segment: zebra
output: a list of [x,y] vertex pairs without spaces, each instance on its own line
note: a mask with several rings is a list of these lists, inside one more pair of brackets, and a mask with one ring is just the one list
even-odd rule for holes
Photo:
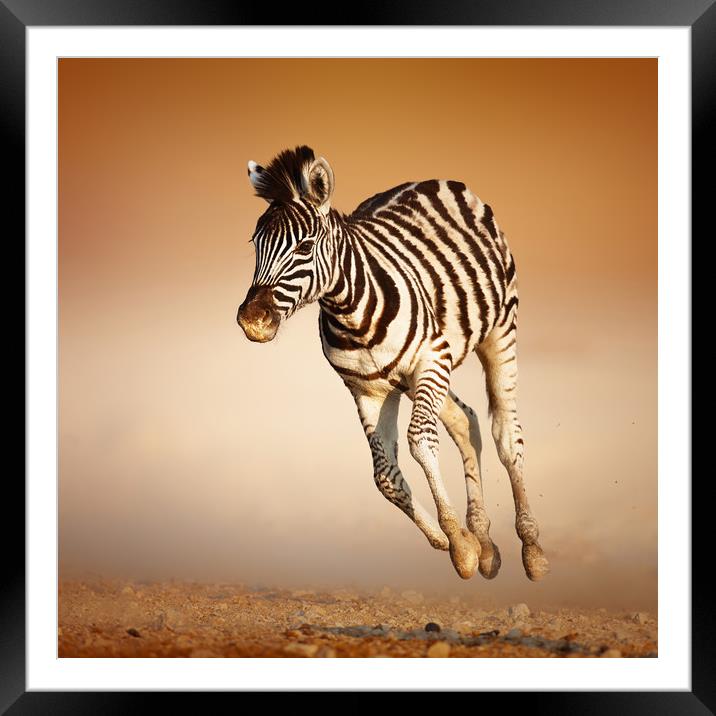
[[[516,339],[518,298],[514,258],[488,204],[482,202],[462,182],[447,180],[410,181],[368,198],[347,216],[330,206],[335,183],[332,167],[307,145],[281,151],[265,168],[250,160],[248,175],[256,195],[270,204],[258,220],[252,240],[255,250],[255,273],[236,319],[250,341],[272,341],[282,323],[307,303],[319,302],[319,330],[324,356],[352,394],[372,454],[374,481],[380,492],[416,524],[433,548],[448,551],[456,573],[467,580],[478,570],[487,579],[495,578],[501,565],[500,551],[489,536],[490,524],[483,497],[480,459],[482,443],[477,414],[450,389],[450,374],[472,353],[476,353],[484,369],[493,436],[500,460],[509,474],[515,506],[515,529],[522,543],[522,561],[528,579],[535,581],[547,574],[550,568],[538,540],[539,527],[530,507],[523,479],[524,442],[516,408]],[[413,401],[407,436],[411,455],[423,469],[436,506],[437,520],[416,500],[399,467],[397,422],[399,402],[403,393]],[[468,504],[465,529],[450,501],[439,469],[438,419],[457,446],[463,459]]]

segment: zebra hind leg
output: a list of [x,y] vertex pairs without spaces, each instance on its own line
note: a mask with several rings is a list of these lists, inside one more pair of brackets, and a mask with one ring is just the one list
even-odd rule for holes
[[538,541],[539,529],[530,507],[523,479],[523,465],[524,445],[521,426],[517,417],[516,398],[517,374],[516,351],[516,324],[513,320],[507,327],[497,326],[476,350],[484,368],[492,420],[492,433],[499,457],[510,477],[516,513],[516,531],[522,543],[522,559],[525,572],[530,580],[537,581],[549,573],[549,564]]
[[437,421],[448,391],[450,370],[449,362],[443,362],[438,359],[423,367],[418,371],[414,389],[410,393],[413,400],[413,407],[408,432],[408,438],[411,454],[421,466],[425,474],[436,505],[440,528],[449,540],[449,550],[453,566],[461,578],[466,579],[472,577],[478,566],[481,550],[480,541],[469,531],[461,527],[458,515],[451,503],[440,474],[438,455],[438,444]]
[[397,422],[400,397],[400,391],[396,390],[383,397],[354,395],[360,418],[370,446],[373,462],[375,483],[382,495],[407,515],[425,535],[432,547],[441,550],[449,550],[449,541],[433,518],[427,511],[413,496],[409,485],[403,476],[397,462]]
[[489,535],[490,521],[485,509],[482,486],[480,459],[482,442],[476,413],[450,390],[439,417],[461,453],[465,474],[467,497],[467,527],[477,537],[481,547],[479,562],[479,571],[486,579],[493,579],[497,574],[502,564],[499,550]]

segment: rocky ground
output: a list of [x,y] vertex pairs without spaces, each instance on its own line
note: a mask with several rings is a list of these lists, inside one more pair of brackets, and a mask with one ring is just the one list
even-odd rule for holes
[[573,608],[533,608],[521,603],[500,607],[456,597],[445,599],[432,598],[412,590],[399,592],[386,587],[373,593],[353,590],[284,590],[240,585],[175,582],[122,582],[97,579],[61,582],[59,592],[58,648],[60,657],[551,657],[657,657],[657,624],[654,614]]

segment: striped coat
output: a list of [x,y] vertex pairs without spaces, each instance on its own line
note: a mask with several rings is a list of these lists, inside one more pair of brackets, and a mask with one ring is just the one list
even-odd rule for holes
[[[320,325],[325,355],[340,375],[361,380],[388,380],[395,388],[405,384],[400,377],[411,374],[426,345],[432,345],[449,364],[448,371],[458,367],[496,326],[516,323],[517,296],[515,263],[488,205],[484,204],[460,182],[435,180],[402,185],[369,199],[346,219],[340,219],[340,233],[346,237],[340,255],[341,267],[336,285],[320,299]],[[351,366],[371,364],[367,353],[384,349],[387,359],[366,375]]]
[[[489,536],[490,524],[483,499],[480,466],[481,439],[476,414],[450,390],[450,373],[475,352],[484,367],[493,433],[498,453],[510,476],[515,500],[516,530],[523,544],[522,555],[527,577],[539,580],[549,569],[538,540],[539,529],[530,509],[523,481],[523,440],[516,407],[516,341],[518,300],[515,262],[491,209],[460,182],[440,180],[406,183],[365,200],[348,216],[330,207],[335,177],[329,164],[306,147],[280,153],[265,169],[250,161],[248,174],[257,194],[269,202],[252,238],[256,249],[256,268],[252,284],[237,318],[249,339],[262,342],[273,339],[281,323],[306,303],[319,302],[319,326],[324,355],[352,393],[372,452],[375,482],[382,494],[413,520],[434,548],[448,550],[457,573],[467,579],[478,569],[487,579],[497,575],[501,554]],[[437,520],[415,499],[397,464],[397,411],[403,393],[413,401],[408,436],[411,453],[424,470],[437,510]],[[441,420],[462,453],[468,496],[467,528],[463,528],[443,484],[439,469],[437,420]]]

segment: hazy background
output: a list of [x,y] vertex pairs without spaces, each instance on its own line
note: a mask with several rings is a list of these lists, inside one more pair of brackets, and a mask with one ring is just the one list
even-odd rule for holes
[[[648,59],[166,60],[60,59],[59,64],[60,553],[61,577],[88,572],[145,579],[177,577],[289,586],[347,585],[408,587],[448,593],[482,593],[487,599],[643,608],[656,606],[657,524],[657,61]],[[278,151],[305,142],[330,161],[337,179],[333,205],[347,213],[369,195],[411,179],[460,179],[492,207],[516,257],[520,289],[519,402],[526,443],[526,483],[553,573],[539,584],[523,576],[510,487],[490,437],[482,372],[476,357],[454,373],[454,389],[482,416],[485,496],[504,567],[496,580],[459,580],[446,553],[433,551],[415,525],[379,494],[373,482],[370,453],[350,395],[321,354],[315,305],[294,316],[270,345],[251,344],[234,321],[251,279],[255,260],[249,238],[265,203],[254,197],[245,172],[249,158],[264,164]],[[443,430],[442,471],[456,507],[464,514],[465,490],[459,454]],[[426,480],[402,441],[401,466],[419,499],[431,506]],[[407,400],[400,415],[403,435],[410,412]]]

